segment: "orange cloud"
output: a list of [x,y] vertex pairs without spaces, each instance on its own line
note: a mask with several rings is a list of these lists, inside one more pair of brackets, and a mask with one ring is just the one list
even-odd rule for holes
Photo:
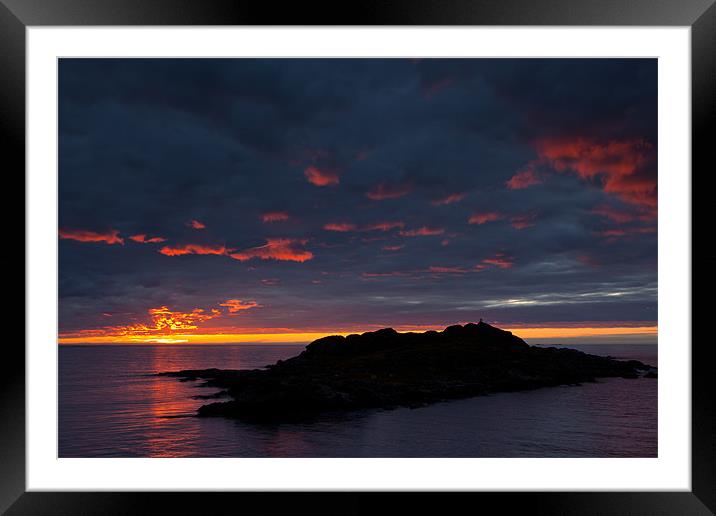
[[412,190],[412,186],[408,184],[389,184],[385,182],[381,182],[374,188],[366,193],[367,197],[372,200],[382,200],[399,198],[405,196]]
[[317,186],[332,186],[340,183],[339,175],[335,170],[321,169],[313,165],[309,165],[304,171],[304,174],[310,183]]
[[499,220],[503,218],[502,214],[498,212],[486,212],[482,213],[476,213],[471,215],[468,220],[468,223],[471,224],[481,225],[490,222]]
[[229,299],[224,302],[219,304],[219,306],[226,307],[230,313],[236,313],[243,310],[247,310],[252,308],[261,307],[258,303],[252,301],[250,302],[244,302],[240,300],[236,299]]
[[657,184],[656,175],[652,172],[653,164],[653,146],[645,140],[613,140],[606,143],[600,143],[585,138],[542,139],[535,144],[540,160],[549,164],[558,172],[572,171],[583,179],[592,179],[600,176],[604,191],[615,195],[624,202],[652,210],[652,216],[656,218],[657,196]]
[[162,237],[154,237],[147,239],[145,234],[138,234],[129,236],[129,239],[135,242],[144,244],[151,243],[161,243],[166,241],[166,239]]
[[517,173],[509,180],[506,183],[508,189],[523,189],[542,182],[535,172],[532,168],[528,168],[528,169]]
[[207,227],[203,223],[197,220],[191,220],[187,225],[192,228],[198,230],[204,229]]
[[267,212],[262,215],[262,221],[266,223],[278,222],[285,221],[289,219],[289,215],[285,212],[278,211],[276,212]]
[[464,193],[454,193],[438,199],[431,201],[431,205],[437,206],[446,205],[458,202],[465,198],[466,194]]
[[172,311],[166,306],[161,306],[156,308],[150,308],[147,312],[150,317],[150,322],[121,326],[107,326],[99,330],[88,330],[96,334],[122,336],[168,334],[175,331],[184,331],[197,329],[201,323],[215,318],[222,314],[218,309],[205,310],[197,308],[189,312]]
[[308,241],[304,239],[269,238],[265,245],[248,249],[240,252],[228,254],[231,258],[241,261],[247,261],[256,258],[264,260],[271,260],[304,262],[313,258],[314,254],[301,247]]
[[223,255],[227,254],[228,249],[224,246],[206,246],[195,244],[186,244],[188,245],[174,246],[175,247],[166,246],[160,249],[159,252],[167,256],[177,256],[193,254],[202,255]]
[[402,236],[412,237],[417,236],[430,236],[441,235],[446,231],[442,228],[435,228],[424,226],[419,228],[411,230],[405,231],[401,231],[398,233]]
[[124,245],[124,239],[119,236],[119,230],[112,230],[105,233],[101,233],[85,230],[59,229],[59,237],[62,239],[76,240],[74,241],[96,243],[103,242],[109,245],[116,244]]

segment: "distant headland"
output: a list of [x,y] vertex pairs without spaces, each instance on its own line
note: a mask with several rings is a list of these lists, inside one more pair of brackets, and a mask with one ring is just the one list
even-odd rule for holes
[[390,328],[347,336],[328,336],[312,342],[297,356],[258,370],[230,370],[212,369],[163,372],[158,375],[177,377],[183,380],[205,380],[206,384],[223,390],[214,397],[227,396],[231,399],[200,406],[198,416],[224,416],[259,422],[279,422],[305,419],[324,412],[376,408],[417,407],[436,402],[502,392],[529,390],[544,387],[594,382],[597,378],[616,377],[635,379],[656,377],[656,368],[635,360],[624,361],[584,353],[575,349],[533,347],[511,333],[480,321],[422,333],[400,333]]

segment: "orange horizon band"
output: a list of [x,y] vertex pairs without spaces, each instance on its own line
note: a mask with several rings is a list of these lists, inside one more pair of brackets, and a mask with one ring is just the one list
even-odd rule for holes
[[[78,337],[79,336],[58,337],[58,344],[170,344],[174,343],[201,344],[226,343],[306,343],[330,335],[346,335],[359,332],[338,332],[248,333],[180,334],[142,335],[131,336],[123,335],[109,335]],[[522,338],[570,338],[600,336],[651,335],[656,336],[658,332],[658,326],[641,326],[637,327],[544,327],[504,328]],[[424,331],[425,327],[420,329],[400,329],[401,332],[416,331]]]

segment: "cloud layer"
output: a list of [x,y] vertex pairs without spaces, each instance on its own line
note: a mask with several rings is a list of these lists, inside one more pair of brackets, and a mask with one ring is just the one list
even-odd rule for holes
[[481,318],[503,324],[644,322],[656,320],[657,114],[656,60],[640,59],[421,59],[241,59],[237,60],[61,59],[59,66],[59,243],[60,329],[65,332],[143,325],[155,334],[172,324],[215,330],[240,323],[242,328],[314,329],[447,324]]

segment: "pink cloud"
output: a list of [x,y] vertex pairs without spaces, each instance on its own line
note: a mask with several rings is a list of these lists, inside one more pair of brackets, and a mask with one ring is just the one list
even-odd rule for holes
[[186,224],[192,228],[197,230],[201,230],[206,228],[205,224],[197,220],[192,220]]
[[323,229],[327,231],[340,232],[347,232],[356,231],[358,227],[354,224],[346,223],[328,223],[323,226]]
[[482,260],[480,264],[476,265],[476,270],[481,270],[485,268],[485,266],[494,266],[503,269],[507,269],[513,267],[514,263],[513,259],[507,256],[503,253],[495,253],[492,257],[488,258]]

